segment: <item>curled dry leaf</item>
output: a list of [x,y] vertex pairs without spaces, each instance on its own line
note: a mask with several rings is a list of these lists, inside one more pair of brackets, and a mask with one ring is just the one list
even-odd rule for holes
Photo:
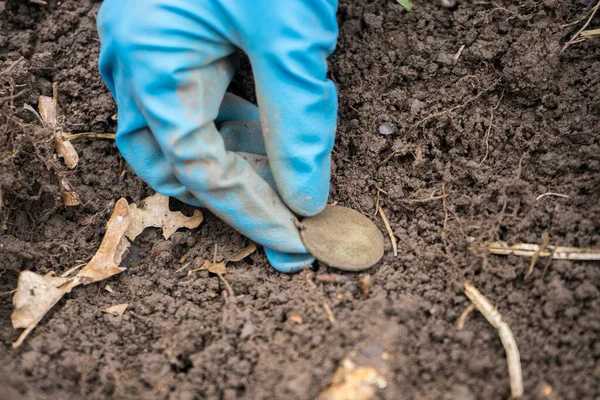
[[180,212],[173,212],[169,210],[169,198],[161,194],[157,193],[141,201],[140,207],[134,204],[131,205],[131,224],[127,230],[126,235],[130,240],[134,240],[146,227],[161,227],[163,230],[163,237],[167,240],[178,228],[185,227],[191,229],[198,227],[203,220],[203,216],[200,210],[195,210],[192,217],[187,217]]
[[76,276],[80,283],[88,284],[102,280],[124,271],[124,268],[119,267],[122,256],[129,245],[129,241],[124,237],[131,220],[130,208],[126,199],[122,198],[116,202],[112,216],[108,222],[105,235],[98,250],[94,256],[90,261]]
[[114,316],[122,316],[128,307],[130,305],[126,303],[124,304],[120,304],[109,307],[104,310],[103,311]]
[[54,134],[55,148],[58,155],[63,158],[66,166],[71,169],[75,168],[79,161],[79,157],[71,142],[65,140],[63,134],[58,127],[57,116],[58,118],[58,113],[56,103],[53,98],[46,96],[40,96],[38,100],[38,107],[40,116],[46,125],[54,130]]

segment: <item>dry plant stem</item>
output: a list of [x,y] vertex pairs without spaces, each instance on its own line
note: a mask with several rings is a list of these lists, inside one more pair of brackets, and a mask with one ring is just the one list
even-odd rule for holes
[[85,138],[92,138],[109,139],[113,140],[116,138],[116,134],[108,133],[85,132],[81,133],[67,135],[64,138],[64,140],[70,141],[75,139],[87,137]]
[[471,304],[462,312],[457,322],[457,329],[460,331],[464,329],[464,326],[468,317],[475,308],[476,307],[472,304]]
[[[548,245],[545,250],[539,252],[538,257],[552,257],[552,259],[588,261],[600,261],[600,249],[579,248],[558,246]],[[536,244],[521,243],[510,246],[502,242],[494,242],[489,245],[489,249],[490,253],[498,255],[508,255],[513,254],[518,256],[533,257],[536,252],[538,252],[540,246]]]
[[561,52],[563,52],[574,42],[575,42],[580,35],[587,27],[590,23],[600,6],[600,0],[598,0],[585,24],[578,30],[576,34],[572,36],[570,40],[565,44],[561,50]]
[[511,399],[518,399],[523,397],[523,382],[519,351],[510,327],[502,319],[501,315],[487,299],[472,285],[468,282],[464,282],[465,293],[475,306],[491,325],[498,330],[498,333],[506,352],[511,390]]
[[547,231],[544,231],[542,235],[542,243],[538,250],[533,254],[529,268],[524,278],[526,281],[533,272],[536,262],[539,257],[540,254],[545,251],[548,246],[549,242],[549,235]]
[[394,257],[397,257],[398,254],[397,249],[397,244],[396,239],[394,235],[388,220],[383,210],[379,204],[378,206],[378,210],[390,239],[392,245]]

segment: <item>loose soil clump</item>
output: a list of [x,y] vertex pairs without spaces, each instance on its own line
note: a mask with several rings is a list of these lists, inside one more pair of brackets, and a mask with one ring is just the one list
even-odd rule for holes
[[[212,260],[216,245],[218,262],[246,247],[249,242],[206,211],[204,224],[194,231],[180,230],[166,241],[157,229],[145,229],[128,253],[123,274],[66,295],[17,351],[10,348],[19,333],[10,326],[11,296],[21,270],[61,273],[95,254],[115,202],[122,196],[135,203],[153,193],[128,169],[111,139],[81,138],[73,142],[80,156],[76,169],[68,169],[55,157],[52,135],[23,104],[36,105],[39,95],[52,96],[52,83],[57,83],[62,128],[67,132],[116,132],[116,108],[96,69],[99,47],[95,24],[99,1],[49,0],[46,6],[23,0],[0,1],[0,294],[0,395],[10,399],[228,399],[315,398],[328,387],[340,362],[353,350],[386,354],[386,388],[376,392],[381,399],[506,399],[510,392],[505,353],[495,329],[478,313],[471,313],[460,332],[456,322],[470,302],[463,292],[463,280],[469,280],[497,307],[519,345],[526,399],[592,399],[600,397],[600,269],[596,263],[540,259],[528,280],[529,258],[490,256],[484,246],[493,241],[541,243],[546,231],[551,245],[600,248],[600,61],[600,38],[574,44],[561,53],[562,46],[587,18],[591,9],[581,2],[539,1],[458,2],[456,8],[444,8],[436,1],[416,1],[410,14],[393,0],[341,1],[338,16],[340,31],[338,48],[330,61],[330,75],[339,88],[339,125],[334,157],[331,200],[369,215],[386,232],[376,212],[378,204],[384,210],[397,241],[398,256],[394,258],[387,235],[384,259],[363,275],[334,271],[319,263],[297,275],[285,276],[270,268],[262,251],[227,267],[226,280],[205,270],[190,276],[181,268],[187,261]],[[252,100],[251,73],[246,65],[232,85],[232,90]],[[63,207],[61,196],[63,180],[79,195],[80,206]],[[130,307],[118,318],[102,311],[125,302]],[[171,208],[192,216],[193,209],[173,201]],[[346,278],[315,279],[332,272]],[[535,198],[550,191],[569,197],[550,196]],[[589,27],[600,25],[596,15]]]

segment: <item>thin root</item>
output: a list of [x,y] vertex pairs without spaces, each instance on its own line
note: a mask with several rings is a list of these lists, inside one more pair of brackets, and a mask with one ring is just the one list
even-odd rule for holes
[[468,317],[475,308],[476,307],[472,304],[471,304],[462,312],[457,322],[457,329],[460,331],[464,329],[464,326]]

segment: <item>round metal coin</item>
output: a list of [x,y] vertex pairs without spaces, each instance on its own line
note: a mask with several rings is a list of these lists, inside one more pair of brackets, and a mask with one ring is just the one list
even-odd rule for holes
[[308,251],[320,261],[332,267],[349,271],[361,271],[369,268],[379,261],[384,253],[384,242],[383,235],[374,223],[362,214],[349,208],[338,206],[327,206],[324,211],[315,216],[305,218],[302,222],[301,237]]

